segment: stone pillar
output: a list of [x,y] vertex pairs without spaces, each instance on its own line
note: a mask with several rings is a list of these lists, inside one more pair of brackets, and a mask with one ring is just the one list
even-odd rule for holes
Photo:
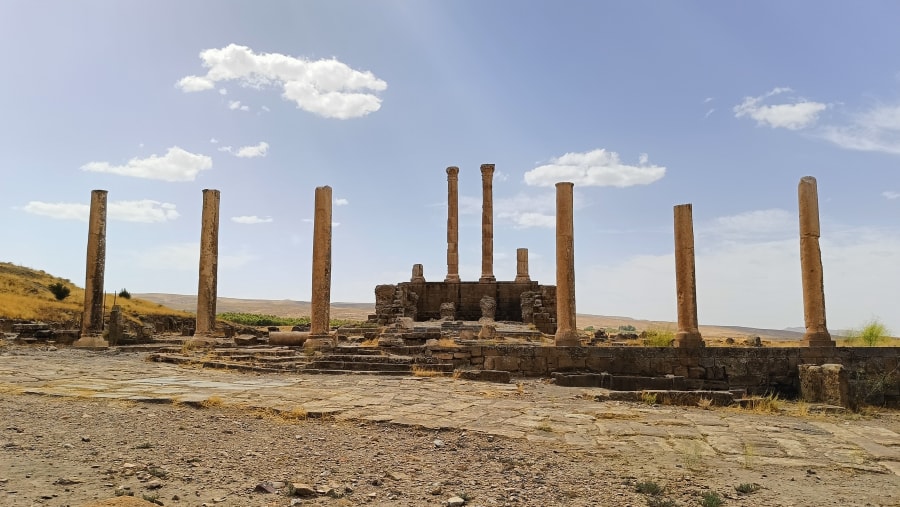
[[569,182],[556,183],[556,262],[557,330],[555,336],[555,346],[581,346],[575,327],[576,321],[574,259],[573,191],[574,184]]
[[694,240],[692,222],[692,204],[683,204],[674,206],[675,267],[676,273],[677,311],[678,326],[674,342],[675,347],[699,347],[704,345],[698,326],[696,294]]
[[482,226],[482,274],[479,280],[481,282],[495,282],[496,279],[493,273],[493,215],[492,192],[492,180],[495,167],[494,164],[481,164],[483,195]]
[[814,177],[807,176],[800,179],[798,190],[800,234],[800,249],[804,310],[806,333],[802,341],[805,346],[818,347],[822,346],[831,347],[835,345],[826,326],[825,302],[821,253],[819,244],[820,230],[816,181]]
[[325,348],[334,346],[334,341],[330,333],[330,302],[332,246],[332,190],[330,186],[316,187],[315,198],[313,251],[310,336],[304,344],[305,348]]
[[198,286],[195,336],[205,336],[211,334],[215,329],[217,293],[218,239],[220,191],[211,189],[203,189],[203,199]]
[[517,248],[517,274],[514,282],[530,282],[528,258],[528,248]]
[[82,337],[72,344],[76,346],[87,347],[104,347],[109,345],[103,338],[95,335],[102,335],[104,324],[103,320],[104,310],[104,287],[106,236],[107,202],[108,191],[104,190],[93,190],[91,195],[86,262],[86,274],[84,304],[84,308],[82,320]]
[[410,282],[413,283],[425,283],[426,281],[424,277],[424,272],[422,264],[414,264],[412,270],[412,274]]
[[458,227],[458,167],[451,166],[446,169],[448,184],[448,208],[447,231],[447,275],[444,282],[460,282],[459,272],[458,237],[459,232]]

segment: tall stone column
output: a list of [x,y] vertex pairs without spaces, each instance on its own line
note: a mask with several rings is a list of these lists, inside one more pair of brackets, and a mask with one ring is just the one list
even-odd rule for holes
[[699,347],[704,345],[698,326],[696,292],[694,239],[692,223],[692,204],[683,204],[674,206],[675,265],[676,275],[677,310],[678,327],[675,337],[674,346],[679,347]]
[[800,239],[800,252],[804,308],[804,316],[806,332],[801,344],[813,347],[831,347],[835,345],[826,326],[825,299],[824,294],[823,271],[819,241],[820,231],[816,178],[809,176],[801,178],[798,188]]
[[496,279],[493,273],[493,214],[492,191],[492,180],[495,167],[494,164],[481,164],[483,195],[482,226],[482,274],[479,280],[481,282],[495,282]]
[[458,240],[459,231],[458,226],[458,167],[451,166],[446,169],[448,185],[448,208],[447,231],[447,275],[444,282],[460,282],[459,271]]
[[201,336],[211,334],[215,329],[217,290],[218,242],[220,191],[212,189],[203,189],[203,199],[198,286],[195,334]]
[[109,346],[102,338],[93,337],[89,336],[102,334],[104,327],[103,317],[104,313],[104,286],[106,243],[107,199],[108,194],[107,190],[93,190],[91,194],[86,261],[86,272],[84,306],[82,321],[82,338],[75,342],[74,346]]
[[304,343],[304,348],[325,348],[334,346],[334,341],[330,333],[330,301],[332,249],[332,188],[328,186],[316,187],[315,194],[314,231],[313,246],[310,337]]
[[514,282],[530,282],[528,256],[528,248],[517,248],[517,274]]
[[581,346],[575,327],[576,322],[574,259],[573,191],[573,182],[558,182],[556,186],[556,276],[557,290],[556,294],[557,316],[557,330],[555,336],[555,346]]

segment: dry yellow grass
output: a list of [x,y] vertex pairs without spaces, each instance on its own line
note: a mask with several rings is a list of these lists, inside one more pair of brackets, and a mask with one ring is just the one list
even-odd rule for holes
[[443,376],[442,372],[431,369],[426,366],[420,365],[413,365],[411,369],[413,376],[420,377],[434,377]]
[[[42,271],[3,262],[0,266],[0,317],[15,319],[77,323],[83,310],[84,298],[84,290],[68,280],[59,278]],[[111,308],[114,299],[122,307],[124,318],[137,321],[137,315],[170,315],[188,317],[189,313],[176,310],[144,300],[117,298],[112,294],[108,294],[105,299],[106,308]],[[48,287],[55,283],[60,283],[71,290],[70,296],[61,301],[57,300]]]

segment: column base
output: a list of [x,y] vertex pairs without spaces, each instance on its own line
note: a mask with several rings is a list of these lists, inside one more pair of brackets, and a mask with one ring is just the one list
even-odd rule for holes
[[446,283],[459,283],[461,280],[458,274],[456,275],[447,275],[447,276],[444,281]]
[[479,278],[479,282],[486,283],[491,283],[496,282],[496,277],[493,275],[483,275],[483,276]]
[[560,347],[581,347],[581,342],[577,332],[570,330],[557,330],[555,337],[555,346]]
[[325,334],[327,335],[310,335],[303,344],[304,349],[312,350],[333,349],[336,345],[335,337]]
[[185,341],[185,347],[190,349],[203,348],[213,348],[216,344],[216,340],[211,336],[204,334],[199,334],[199,335],[195,333],[195,335],[189,339]]
[[99,349],[108,348],[110,343],[101,336],[84,336],[72,343],[72,347],[80,348]]
[[673,346],[679,348],[697,348],[704,347],[705,344],[699,332],[687,331],[678,331],[675,335]]
[[531,281],[530,277],[525,276],[521,277],[517,276],[514,281],[517,283],[530,283]]
[[801,341],[801,346],[808,347],[835,347],[836,345],[827,331],[819,331],[815,332],[807,332]]

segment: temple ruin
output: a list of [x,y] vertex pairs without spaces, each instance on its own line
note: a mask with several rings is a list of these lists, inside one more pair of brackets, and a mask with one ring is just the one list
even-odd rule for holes
[[[448,321],[479,321],[487,316],[482,301],[486,298],[492,299],[490,320],[530,324],[543,334],[555,334],[557,330],[557,287],[532,281],[529,275],[527,248],[517,249],[517,275],[513,281],[497,281],[493,271],[493,207],[492,184],[495,165],[483,164],[480,169],[482,178],[482,272],[478,281],[461,281],[458,271],[458,166],[447,167],[448,192],[447,247],[447,274],[443,281],[427,281],[421,264],[414,264],[410,281],[380,285],[375,288],[375,314],[370,317],[370,322],[386,325],[395,323],[400,318],[409,318],[415,321],[443,320]],[[572,307],[573,317],[570,322],[574,325],[574,293]]]

